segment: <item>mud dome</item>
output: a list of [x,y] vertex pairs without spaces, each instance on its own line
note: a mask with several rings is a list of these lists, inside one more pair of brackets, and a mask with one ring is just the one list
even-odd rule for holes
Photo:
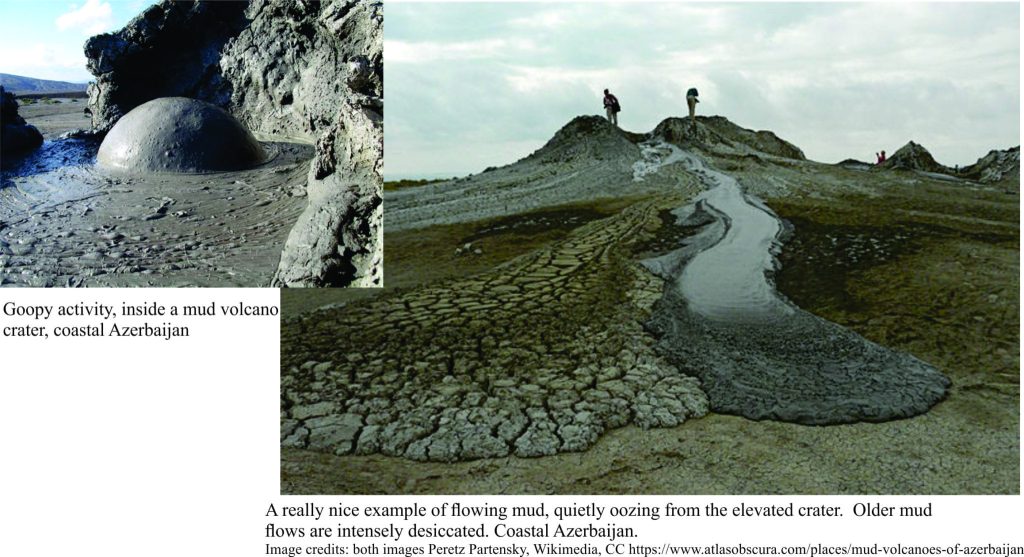
[[228,111],[262,139],[265,134],[315,145],[305,187],[307,207],[292,223],[271,283],[278,286],[381,286],[383,282],[383,207],[381,199],[383,159],[383,4],[378,0],[339,0],[308,2],[285,0],[250,0],[242,2],[175,1],[163,0],[148,8],[119,31],[92,36],[85,45],[88,70],[96,77],[88,90],[92,130],[105,133],[130,111],[151,100],[168,97],[186,97],[203,100]]
[[170,97],[151,100],[133,109],[113,126],[104,140],[97,155],[97,164],[102,167],[133,172],[201,172],[239,170],[250,168],[264,161],[266,156],[258,141],[239,121],[222,109],[202,101],[181,97]]

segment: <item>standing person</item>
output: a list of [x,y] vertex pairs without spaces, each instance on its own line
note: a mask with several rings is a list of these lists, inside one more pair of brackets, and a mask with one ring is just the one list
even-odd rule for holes
[[617,114],[621,109],[618,99],[610,93],[608,89],[604,89],[604,106],[606,110],[607,119],[617,127]]
[[695,124],[695,108],[697,103],[699,102],[698,97],[698,90],[695,88],[690,88],[687,92],[686,97],[689,111],[689,115],[691,122]]

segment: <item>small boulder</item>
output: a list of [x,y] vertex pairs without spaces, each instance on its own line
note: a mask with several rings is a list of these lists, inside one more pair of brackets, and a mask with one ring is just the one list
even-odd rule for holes
[[18,113],[18,105],[15,95],[7,91],[0,85],[0,97],[2,97],[2,119],[2,131],[0,131],[0,150],[5,154],[29,151],[39,147],[43,142],[42,134],[33,126],[28,124]]

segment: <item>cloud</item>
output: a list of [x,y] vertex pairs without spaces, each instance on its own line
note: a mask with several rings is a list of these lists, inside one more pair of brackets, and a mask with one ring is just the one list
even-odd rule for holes
[[113,17],[111,5],[97,0],[88,0],[79,8],[72,7],[69,11],[59,16],[56,20],[56,26],[60,31],[73,30],[79,30],[82,34],[91,35],[109,30],[113,24]]
[[3,72],[41,79],[50,79],[79,82],[88,81],[91,77],[86,68],[86,59],[81,48],[76,46],[38,43],[0,46],[0,60],[4,61]]

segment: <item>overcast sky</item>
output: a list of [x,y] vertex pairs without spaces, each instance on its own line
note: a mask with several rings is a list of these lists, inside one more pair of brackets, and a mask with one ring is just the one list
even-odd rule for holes
[[35,78],[74,82],[90,81],[93,76],[87,71],[83,47],[87,38],[96,34],[118,30],[155,0],[82,0],[72,1],[50,0],[0,0],[0,72]]
[[540,147],[557,129],[579,114],[603,114],[601,90],[609,87],[621,100],[620,126],[631,131],[650,132],[664,117],[685,115],[685,90],[693,85],[700,90],[699,114],[718,114],[746,128],[770,130],[801,147],[809,158],[829,163],[849,158],[873,161],[876,150],[894,151],[911,139],[926,146],[941,163],[969,164],[992,149],[1018,145],[1020,120],[1018,3],[986,4],[438,4],[387,3],[385,43],[385,172],[387,179],[464,174],[510,163]]

